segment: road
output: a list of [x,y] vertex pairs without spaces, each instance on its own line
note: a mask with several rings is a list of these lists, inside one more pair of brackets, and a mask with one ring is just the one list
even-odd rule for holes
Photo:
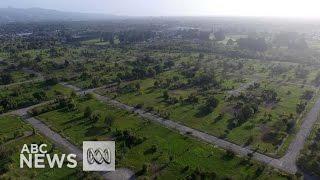
[[[21,109],[10,112],[9,113],[1,114],[1,116],[8,115],[16,115],[22,117],[23,120],[30,124],[43,135],[49,139],[56,145],[64,150],[69,153],[76,154],[78,162],[82,163],[82,150],[70,142],[59,134],[52,130],[45,124],[39,120],[33,117],[29,117],[28,112],[30,110],[35,107],[50,103],[53,101],[49,101],[40,104]],[[100,172],[101,175],[106,179],[110,179],[125,180],[134,179],[134,172],[128,169],[124,168],[117,168],[116,171],[110,172]]]
[[[165,119],[140,109],[135,108],[105,96],[99,95],[93,91],[99,88],[83,90],[67,83],[61,83],[63,85],[73,89],[79,94],[93,93],[98,100],[128,111],[133,112],[144,118],[160,124],[170,129],[175,130],[184,135],[192,136],[200,140],[217,146],[221,148],[231,150],[241,156],[246,156],[249,154],[253,154],[252,158],[286,172],[293,174],[297,172],[296,161],[301,150],[302,150],[306,140],[311,131],[314,124],[317,120],[320,107],[320,97],[316,102],[313,108],[306,115],[301,126],[294,139],[289,146],[289,147],[284,156],[278,159],[265,155],[261,153],[255,152],[248,148],[240,146],[231,142],[222,139],[178,123],[168,119]],[[67,140],[52,130],[40,121],[34,118],[27,118],[26,115],[27,111],[35,106],[29,107],[7,113],[5,114],[16,114],[23,117],[27,122],[31,124],[43,134],[57,144],[67,149],[71,152],[78,152],[82,150],[74,148],[78,148],[73,145]],[[120,172],[109,173],[108,177],[117,178],[123,179],[119,177],[130,178],[133,173],[127,169],[120,169]]]
[[[295,145],[292,149],[289,148],[286,155],[292,158],[282,158],[278,159],[265,155],[261,153],[255,152],[248,148],[240,146],[231,142],[227,141],[206,133],[200,131],[186,126],[168,119],[165,119],[140,109],[135,108],[105,96],[99,95],[93,91],[99,88],[85,90],[81,91],[78,87],[68,84],[68,88],[72,88],[81,94],[91,93],[95,95],[97,99],[101,101],[122,109],[135,113],[139,115],[144,118],[160,124],[170,129],[175,130],[184,135],[189,135],[200,140],[214,145],[219,147],[223,149],[228,149],[232,151],[241,156],[248,156],[248,154],[253,154],[252,158],[281,170],[292,174],[296,173],[297,169],[295,162],[298,154],[292,154],[292,152],[299,152],[303,147],[305,139],[302,141],[298,141],[303,144],[298,149]],[[312,122],[307,120],[311,125],[308,129],[304,130],[305,133],[310,133],[312,127]],[[313,111],[317,111],[317,106],[313,107]],[[313,120],[318,118],[311,116],[310,119]],[[316,102],[320,107],[320,99]],[[296,139],[299,138],[300,130]]]
[[[253,154],[254,159],[267,164],[284,171],[293,174],[297,172],[296,162],[301,150],[303,149],[305,142],[311,131],[313,126],[318,119],[318,115],[320,108],[320,97],[316,102],[311,110],[307,113],[299,130],[290,144],[284,156],[279,159],[273,158],[257,152],[253,152],[252,150],[227,141],[197,130],[167,119],[164,119],[158,116],[142,110],[141,109],[137,109],[105,96],[102,96],[94,92],[98,88],[81,91],[78,87],[68,84],[68,87],[78,91],[82,94],[89,93],[93,93],[99,100],[112,105],[128,111],[134,112],[142,117],[158,123],[170,129],[178,130],[182,134],[188,134],[196,138],[209,143],[219,146],[220,148],[227,149],[231,150],[239,155],[243,156],[247,156],[249,154]],[[248,87],[252,83],[244,85],[241,89]]]
[[[82,162],[83,158],[83,154],[82,149],[79,148],[57,133],[52,130],[46,125],[39,120],[35,118],[31,117],[24,120],[33,126],[36,129],[43,135],[51,140],[58,146],[62,148],[69,153],[76,154],[78,162]],[[134,172],[124,168],[117,168],[116,171],[110,172],[100,172],[101,175],[106,179],[111,179],[124,180],[133,179],[134,175]],[[20,116],[25,116],[21,114],[20,114]]]
[[280,160],[282,162],[288,166],[295,166],[298,155],[299,157],[300,152],[303,148],[306,141],[314,125],[318,119],[318,116],[320,108],[320,97],[315,103],[312,109],[308,112],[303,121],[301,126],[294,139],[289,146],[289,147],[286,153]]

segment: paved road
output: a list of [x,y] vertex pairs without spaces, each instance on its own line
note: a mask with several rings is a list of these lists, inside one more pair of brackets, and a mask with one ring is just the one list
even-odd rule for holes
[[98,88],[81,91],[79,91],[79,88],[69,84],[68,85],[69,88],[77,89],[79,94],[91,93],[95,95],[97,99],[101,101],[112,105],[119,108],[132,112],[136,113],[142,117],[158,123],[170,129],[176,130],[180,133],[184,135],[188,134],[196,138],[224,149],[229,149],[241,156],[247,156],[248,154],[252,154],[254,159],[274,167],[282,170],[286,172],[294,174],[297,170],[295,163],[295,160],[293,164],[292,161],[285,161],[282,159],[276,159],[257,152],[255,152],[250,149],[235,144],[200,131],[183,125],[173,121],[166,119],[160,117],[140,109],[137,109],[105,96],[99,95],[93,91]]
[[[310,112],[308,112],[304,119],[302,124],[294,139],[289,146],[285,154],[282,158],[278,159],[270,157],[260,153],[254,152],[249,149],[235,144],[208,134],[191,128],[170,120],[162,118],[158,116],[142,110],[127,105],[112,99],[105,96],[102,96],[94,92],[95,89],[90,89],[81,92],[84,93],[92,93],[100,100],[107,103],[111,104],[115,106],[135,113],[140,115],[140,116],[153,121],[159,123],[168,128],[173,129],[178,131],[182,134],[188,133],[194,137],[204,141],[218,146],[224,149],[229,149],[238,154],[242,156],[246,156],[250,153],[253,153],[253,158],[259,161],[270,165],[274,167],[282,170],[286,172],[294,174],[297,170],[296,162],[301,150],[303,149],[305,142],[311,131],[313,126],[318,119],[318,115],[320,108],[320,97],[316,102]],[[252,83],[244,85],[241,89],[246,88]],[[76,87],[69,85],[69,87],[76,89]]]
[[316,121],[317,121],[320,108],[320,97],[315,103],[312,109],[307,114],[304,119],[300,128],[295,138],[291,143],[286,153],[280,160],[287,166],[295,166],[298,155],[299,157],[300,152],[303,148],[306,140],[310,133]]
[[[290,145],[285,155],[279,159],[273,158],[257,152],[254,152],[250,149],[235,144],[189,127],[167,119],[164,119],[158,116],[142,110],[127,105],[105,96],[101,96],[93,91],[98,88],[81,91],[81,89],[72,85],[65,83],[60,83],[75,90],[79,94],[93,93],[99,100],[117,107],[136,113],[142,117],[158,123],[170,129],[176,130],[183,134],[188,134],[196,138],[225,149],[229,149],[241,156],[246,156],[249,154],[253,154],[254,159],[289,173],[294,173],[297,171],[296,162],[298,156],[306,140],[312,129],[313,125],[316,121],[318,116],[318,112],[320,108],[320,97],[316,102],[314,106],[306,116],[295,138]],[[37,105],[14,111],[6,114],[16,114],[23,117],[31,124],[43,134],[59,145],[73,152],[81,151],[75,146],[62,137],[57,133],[56,133],[40,121],[34,118],[26,118],[26,112]],[[114,172],[104,176],[106,177],[119,179],[127,179],[133,175],[132,171],[125,169],[119,169],[120,172]]]
[[[30,124],[36,129],[43,135],[52,141],[56,145],[67,151],[68,153],[72,153],[77,155],[77,160],[82,163],[82,150],[70,142],[59,134],[52,130],[45,124],[39,120],[33,117],[29,117],[28,113],[27,112],[33,108],[42,105],[52,102],[53,101],[49,101],[40,104],[21,109],[10,112],[9,113],[1,114],[1,116],[6,115],[16,115],[22,117],[26,122]],[[128,169],[124,168],[119,168],[115,170],[117,171],[109,172],[101,172],[100,174],[106,179],[107,179],[114,180],[112,179],[121,180],[125,180],[134,179],[134,172]]]

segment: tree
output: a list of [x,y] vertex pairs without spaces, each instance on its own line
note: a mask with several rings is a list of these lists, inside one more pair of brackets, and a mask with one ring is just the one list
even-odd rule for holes
[[318,72],[314,80],[312,81],[314,85],[315,84],[316,86],[320,86],[320,72]]
[[71,98],[75,98],[76,96],[76,92],[75,91],[71,91],[70,96]]
[[266,42],[264,38],[254,38],[251,37],[247,38],[241,38],[237,40],[237,42],[238,46],[242,49],[246,49],[249,50],[262,52],[267,50],[267,46]]
[[229,39],[226,44],[226,45],[230,46],[234,45],[235,41],[231,39]]
[[89,100],[94,98],[94,95],[91,93],[87,93],[86,95],[85,93],[85,97],[88,101]]
[[91,114],[89,118],[92,123],[94,124],[98,122],[101,118],[101,115],[97,112],[95,112]]
[[157,72],[152,68],[150,66],[147,70],[147,76],[150,77],[154,77],[156,74]]
[[204,59],[204,54],[203,53],[199,53],[199,57],[198,55],[199,59]]
[[301,102],[296,105],[296,110],[297,114],[300,114],[305,110],[306,106],[307,103],[305,102]]
[[186,102],[193,104],[198,103],[199,102],[199,98],[198,98],[196,93],[193,93],[189,94],[189,95],[186,100]]
[[170,99],[169,98],[169,94],[167,90],[163,92],[163,96],[162,97],[166,100]]
[[55,77],[50,77],[45,80],[45,84],[48,86],[56,85],[58,83],[58,79]]
[[67,105],[68,110],[71,111],[76,110],[77,107],[75,102],[74,99],[69,99]]
[[45,92],[43,91],[38,91],[34,93],[33,92],[33,97],[37,99],[39,101],[45,100],[47,97]]
[[229,122],[228,127],[230,129],[232,129],[239,126],[245,122],[258,111],[258,105],[253,102],[250,103],[248,102],[245,103],[240,101],[235,105],[233,115],[234,113],[234,120]]
[[139,91],[141,87],[140,83],[138,82],[137,82],[134,84],[136,91]]
[[108,129],[109,128],[113,125],[114,121],[114,117],[110,115],[106,115],[105,120],[105,125]]
[[296,68],[295,72],[295,76],[298,78],[305,79],[309,73],[310,72],[306,69],[300,66],[297,68]]
[[13,82],[13,78],[11,74],[9,73],[1,73],[0,76],[0,84],[6,84],[4,85],[9,84]]
[[92,109],[88,106],[87,106],[84,111],[84,117],[87,118],[91,116],[92,114]]
[[141,174],[145,174],[149,171],[148,170],[149,165],[145,163],[144,162],[141,172]]
[[169,59],[170,60],[165,61],[164,66],[164,68],[169,68],[169,69],[175,65],[174,61]]
[[92,84],[92,87],[98,87],[100,84],[100,78],[98,77],[94,77],[91,84]]
[[10,167],[7,165],[12,161],[11,159],[12,151],[11,151],[8,149],[2,146],[0,146],[0,160],[1,158],[0,165],[0,174],[2,174],[6,173],[9,169]]
[[203,116],[207,115],[212,112],[215,107],[217,107],[219,101],[213,96],[209,96],[205,103],[206,104],[204,104],[201,106],[200,106],[198,114],[198,116]]
[[267,89],[269,90],[263,90],[262,94],[261,96],[263,100],[267,103],[277,102],[279,99],[278,100],[278,95],[276,91],[271,89]]
[[42,60],[42,56],[40,55],[35,55],[37,56],[33,59],[37,62],[41,62]]
[[206,71],[200,70],[198,71],[197,71],[193,78],[190,80],[192,85],[199,86],[203,88],[204,87],[208,87],[210,85],[217,86],[218,84],[218,82],[216,81],[214,72],[210,71]]
[[225,38],[225,33],[224,32],[220,30],[221,31],[218,31],[214,33],[215,39],[217,41],[223,41]]
[[301,98],[302,99],[307,100],[311,100],[313,98],[314,92],[311,90],[305,90],[302,95]]

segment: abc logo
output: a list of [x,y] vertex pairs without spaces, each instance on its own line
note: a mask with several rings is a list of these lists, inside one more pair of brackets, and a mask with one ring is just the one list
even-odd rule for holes
[[115,142],[113,141],[84,141],[83,144],[83,170],[86,171],[115,171]]
[[92,149],[94,148],[89,148],[87,151],[87,159],[89,164],[95,164],[93,163],[101,164],[105,162],[105,163],[110,164],[111,162],[111,153],[109,149],[107,147],[104,151],[100,148],[99,148],[95,150]]

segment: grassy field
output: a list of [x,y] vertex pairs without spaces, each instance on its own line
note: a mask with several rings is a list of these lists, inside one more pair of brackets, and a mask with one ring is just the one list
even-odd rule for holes
[[[153,87],[156,79],[167,79],[171,77],[175,77],[179,78],[179,82],[187,82],[187,79],[180,74],[178,70],[169,70],[157,75],[156,78],[148,78],[122,83],[139,83],[140,87],[139,91],[127,93],[117,93],[113,88],[96,90],[100,94],[115,98],[115,99],[132,106],[140,105],[145,109],[151,110],[160,115],[165,113],[169,115],[169,119],[181,122],[186,125],[228,140],[243,146],[249,142],[251,147],[272,156],[279,156],[283,155],[291,139],[291,134],[281,133],[278,134],[279,143],[275,144],[262,141],[263,133],[267,133],[273,128],[281,124],[283,116],[292,116],[295,120],[296,130],[298,130],[304,113],[301,115],[296,113],[296,106],[301,101],[301,97],[305,91],[310,90],[317,94],[316,88],[311,86],[317,70],[311,67],[304,67],[309,73],[306,77],[306,81],[300,79],[295,76],[295,72],[298,67],[296,63],[281,63],[277,62],[267,63],[254,60],[248,60],[244,61],[238,61],[244,63],[243,69],[227,74],[227,78],[223,80],[222,89],[213,89],[215,96],[219,102],[218,106],[208,115],[202,116],[198,115],[200,104],[191,105],[178,103],[172,104],[168,104],[163,97],[163,93],[167,90],[170,97],[181,98],[185,98],[189,95],[200,90],[200,88],[179,88],[171,89]],[[229,131],[228,124],[233,117],[232,104],[225,99],[229,96],[229,90],[236,89],[241,85],[252,81],[259,82],[261,89],[267,89],[274,90],[277,94],[279,101],[274,104],[261,104],[257,113],[240,126]],[[288,70],[284,78],[281,74],[271,75],[274,71],[278,72],[278,68]],[[211,66],[215,66],[212,64],[219,64],[219,60],[215,61],[208,61],[204,58],[203,62]],[[310,109],[314,103],[314,99],[308,101],[306,111]],[[217,79],[222,78],[220,73],[221,69],[217,68]],[[204,100],[208,94],[204,94],[198,98]],[[242,82],[237,82],[237,76],[239,76]],[[265,115],[271,115],[267,121]],[[189,61],[183,57],[181,61]],[[223,117],[219,117],[222,113]]]
[[[14,116],[2,116],[0,119],[0,137],[1,141],[0,145],[1,151],[0,175],[0,179],[35,179],[33,178],[42,179],[80,179],[85,176],[80,174],[80,169],[70,169],[64,165],[61,169],[57,168],[49,169],[51,168],[39,169],[30,169],[26,167],[21,170],[19,166],[20,161],[19,158],[21,150],[24,144],[38,143],[36,144],[44,143],[48,145],[48,149],[51,150],[51,153],[61,153],[61,151],[55,147],[52,146],[52,143],[42,136],[38,134],[28,134],[34,130],[19,118]],[[25,133],[30,135],[24,136]]]
[[40,103],[41,102],[54,99],[58,95],[69,95],[71,92],[71,90],[59,84],[46,86],[44,82],[39,82],[35,83],[29,83],[20,85],[16,85],[4,88],[1,89],[0,94],[0,99],[2,99],[3,100],[0,106],[0,112],[4,112],[29,106]]
[[[220,178],[245,179],[270,179],[271,176],[274,179],[281,179],[286,177],[270,169],[247,158],[243,159],[216,148],[214,146],[203,143],[181,135],[177,133],[145,120],[141,119],[135,115],[104,104],[94,99],[89,100],[81,99],[77,99],[77,110],[73,111],[66,111],[66,109],[60,109],[39,115],[38,118],[47,124],[53,129],[69,139],[80,147],[83,140],[107,140],[114,139],[116,132],[122,132],[126,131],[132,133],[132,137],[139,137],[143,139],[141,143],[128,147],[125,145],[125,141],[116,139],[117,167],[128,167],[133,169],[139,176],[139,178],[148,177],[157,177],[163,179],[179,179],[189,177],[196,172],[196,169],[203,173],[210,173]],[[94,113],[99,113],[101,117],[98,122],[93,123],[83,116],[83,111],[87,106],[92,108]],[[103,120],[105,116],[113,117],[114,121],[110,131],[105,125]]]
[[11,72],[10,73],[10,74],[12,77],[14,83],[19,82],[21,82],[34,79],[37,77],[35,76],[31,76],[31,74],[21,71],[13,71]]
[[[118,95],[113,93],[106,93],[99,89],[97,92],[111,97],[115,96],[117,100],[133,106],[140,104],[145,108],[148,109],[152,108],[154,112],[168,112],[170,119],[181,122],[186,125],[214,135],[216,136],[225,138],[238,144],[243,145],[247,142],[249,138],[253,138],[251,146],[271,155],[277,155],[279,147],[271,144],[267,143],[261,141],[262,131],[263,128],[273,126],[280,121],[281,116],[293,114],[296,118],[296,123],[299,124],[301,116],[296,114],[296,104],[300,102],[300,97],[305,90],[309,90],[308,86],[302,88],[298,85],[288,84],[266,83],[266,86],[271,89],[275,88],[280,100],[278,103],[272,106],[261,106],[258,113],[241,126],[228,131],[228,123],[232,116],[229,105],[225,100],[227,93],[219,94],[215,96],[219,101],[219,105],[213,110],[213,112],[205,116],[197,116],[198,110],[197,105],[191,105],[179,104],[169,105],[163,98],[163,90],[152,88],[154,80],[149,79],[140,81],[141,89],[139,93],[130,93]],[[175,90],[169,91],[169,95],[180,97],[186,97],[196,90],[192,89],[185,89],[183,90]],[[271,115],[271,119],[266,122],[264,117],[266,113]],[[221,119],[217,120],[217,118],[222,112],[224,115]],[[312,107],[313,101],[310,101],[308,108]],[[280,154],[283,153],[283,150],[279,150]],[[285,140],[285,136],[281,138]]]

